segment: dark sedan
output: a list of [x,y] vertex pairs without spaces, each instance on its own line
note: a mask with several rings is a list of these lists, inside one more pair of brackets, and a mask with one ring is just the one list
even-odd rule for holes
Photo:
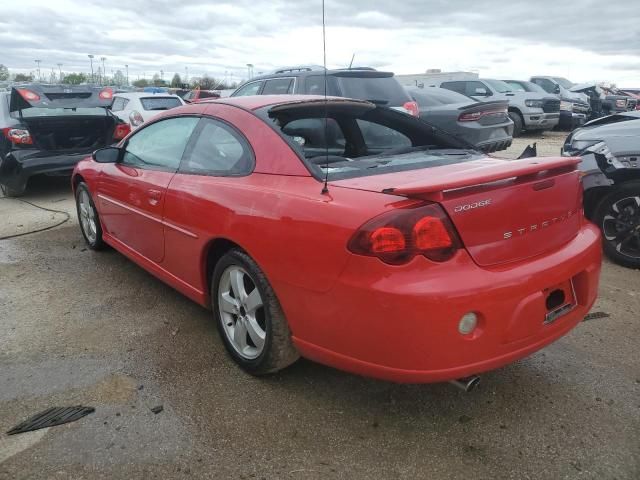
[[435,87],[407,87],[408,92],[418,104],[420,118],[446,132],[464,140],[484,152],[488,153],[503,150],[509,147],[512,143],[513,123],[508,116],[508,101],[504,100],[481,102],[453,91]]

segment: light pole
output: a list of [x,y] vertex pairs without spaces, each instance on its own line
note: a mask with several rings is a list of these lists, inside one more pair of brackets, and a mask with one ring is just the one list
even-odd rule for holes
[[246,64],[248,71],[248,79],[251,79],[253,75],[252,74],[254,65],[250,63],[249,63],[247,64]]
[[59,68],[59,80],[61,84],[62,82],[62,77],[61,66],[64,64],[60,63],[57,63],[57,65]]
[[102,56],[104,57],[101,57],[102,65],[102,75],[101,84],[104,84],[105,82],[106,75],[105,64],[106,57]]
[[90,54],[88,56],[89,60],[90,58],[91,72],[91,82],[94,83],[95,83],[94,76],[93,65],[93,61],[94,55]]
[[185,66],[185,83],[189,84],[188,79],[188,66]]
[[38,81],[42,81],[41,80],[40,66],[41,60],[37,59],[35,60],[34,60],[37,65],[37,77]]
[[129,74],[128,70],[129,66],[128,64],[125,64],[126,74],[126,81],[127,87],[129,84]]

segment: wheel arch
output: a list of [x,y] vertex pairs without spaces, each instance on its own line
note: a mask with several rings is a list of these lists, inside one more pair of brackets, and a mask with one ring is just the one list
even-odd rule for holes
[[584,192],[584,199],[583,203],[584,205],[585,215],[588,219],[592,220],[594,213],[600,204],[609,194],[613,193],[620,188],[628,186],[634,186],[640,190],[640,171],[639,174],[633,178],[628,179],[624,182],[616,183],[610,186],[596,187],[589,189]]
[[205,294],[207,299],[207,305],[211,304],[210,294],[212,285],[211,285],[213,270],[220,259],[228,252],[233,249],[237,249],[245,253],[253,258],[248,251],[236,242],[224,237],[218,237],[210,240],[203,248],[201,266],[202,264],[202,284],[206,286]]

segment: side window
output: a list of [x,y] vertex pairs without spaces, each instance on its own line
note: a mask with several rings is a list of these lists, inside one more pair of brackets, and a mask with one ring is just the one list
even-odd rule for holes
[[555,86],[553,82],[548,79],[538,78],[534,79],[533,78],[533,83],[535,83],[541,87],[548,93],[553,93],[555,88]]
[[257,82],[253,82],[246,85],[242,87],[236,92],[235,92],[233,96],[246,96],[257,95],[263,82],[258,80]]
[[115,97],[112,104],[112,111],[120,111],[124,110],[126,103],[125,99],[122,97]]
[[292,140],[293,144],[299,146],[303,152],[306,158],[310,158],[321,155],[325,155],[328,149],[329,154],[342,156],[345,154],[346,142],[343,132],[338,123],[332,118],[327,118],[326,133],[325,135],[325,119],[321,118],[305,118],[291,121],[282,128],[282,132]]
[[184,173],[205,174],[222,176],[247,174],[252,171],[254,164],[253,152],[245,139],[234,129],[223,122],[207,118],[203,118],[197,128],[194,137],[187,150],[179,170]]
[[266,80],[264,88],[261,94],[264,95],[292,94],[294,79],[292,78],[280,78],[276,79]]
[[524,87],[520,83],[516,82],[506,82],[512,89],[514,91],[524,92],[526,91]]
[[462,94],[466,94],[466,82],[460,81],[451,81],[449,82],[444,82],[441,84],[441,88],[445,88]]
[[142,168],[159,168],[173,170],[177,170],[188,141],[200,118],[194,117],[182,117],[163,120],[141,129],[132,135],[128,141],[122,163]]
[[485,96],[490,93],[488,87],[484,84],[480,82],[476,81],[469,81],[465,83],[466,92],[461,92],[468,96]]
[[408,137],[394,129],[386,126],[359,119],[357,121],[369,153],[403,147],[412,147],[412,142]]
[[[325,95],[325,80],[324,75],[311,75],[306,77],[305,81],[305,93],[311,95]],[[328,95],[334,95],[339,96],[337,89],[336,81],[334,76],[327,76]]]

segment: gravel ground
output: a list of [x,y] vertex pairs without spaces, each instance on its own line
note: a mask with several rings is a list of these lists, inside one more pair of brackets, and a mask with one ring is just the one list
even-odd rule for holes
[[[96,412],[74,423],[14,436],[0,435],[0,479],[129,479],[133,478],[344,479],[608,479],[640,479],[640,321],[640,272],[604,263],[599,299],[593,311],[607,312],[611,317],[583,322],[567,336],[529,358],[485,375],[479,389],[467,395],[448,385],[398,385],[350,375],[303,360],[281,373],[261,380],[242,373],[227,357],[209,314],[114,251],[97,253],[84,249],[66,180],[36,185],[25,199],[39,205],[72,213],[69,222],[40,233],[0,241],[0,432],[4,432],[33,414],[50,407],[81,404],[95,406]],[[45,212],[16,200],[0,199],[1,236],[54,225],[65,219],[62,213]],[[516,158],[528,142],[538,141],[539,152],[556,154],[564,136],[553,133],[542,138],[520,138],[505,155]],[[164,410],[156,415],[150,409],[161,404]]]

